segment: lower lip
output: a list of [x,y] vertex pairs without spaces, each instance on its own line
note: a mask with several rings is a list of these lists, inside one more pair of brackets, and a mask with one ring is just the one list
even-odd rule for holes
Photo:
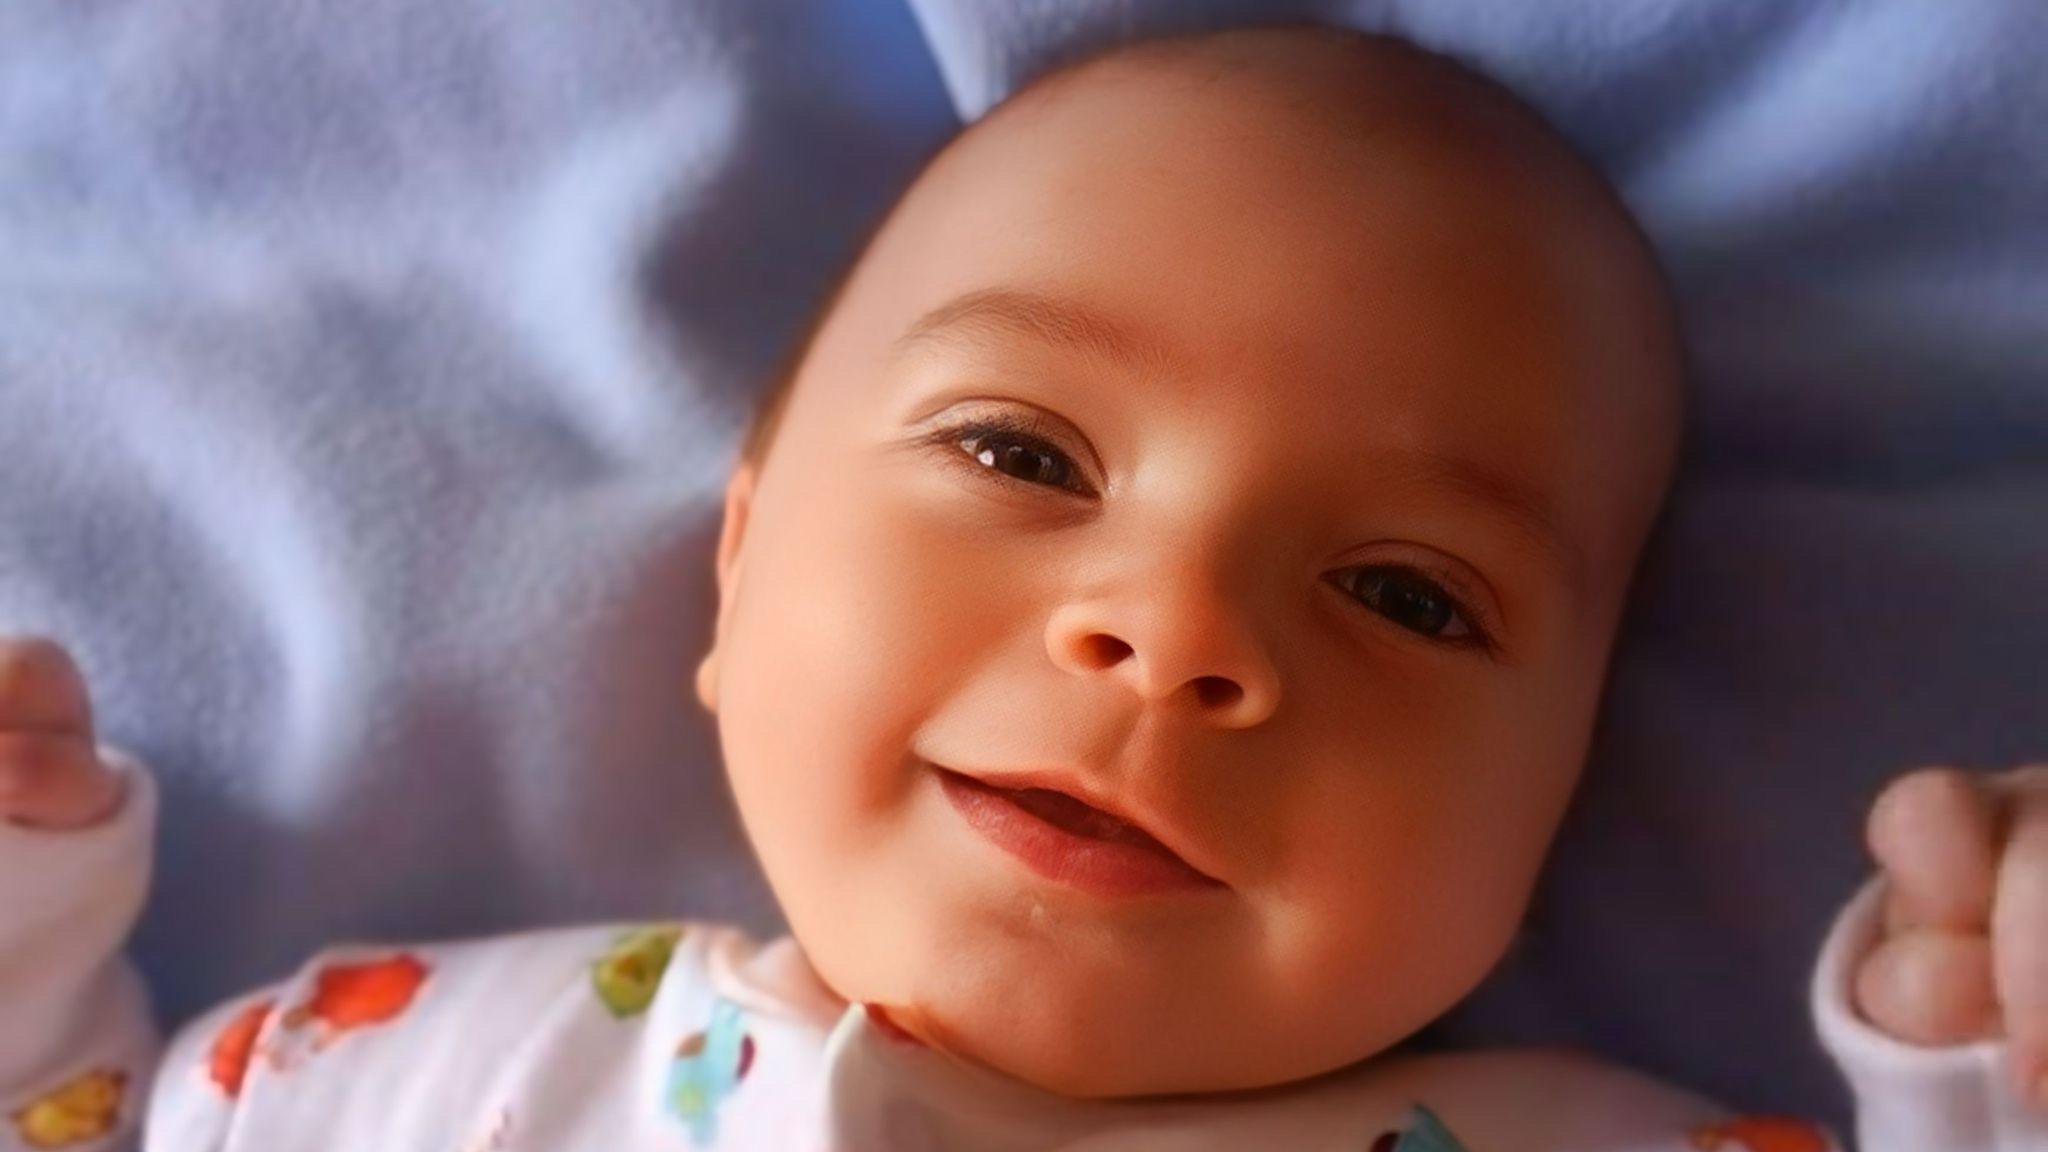
[[949,770],[938,769],[940,784],[948,799],[972,827],[1041,876],[1104,896],[1128,896],[1219,889],[1225,886],[1176,859],[1141,846],[1094,839],[1072,833],[1042,819],[1012,802],[1003,791]]

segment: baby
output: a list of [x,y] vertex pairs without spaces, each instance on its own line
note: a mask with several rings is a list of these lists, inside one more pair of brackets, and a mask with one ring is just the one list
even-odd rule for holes
[[[186,1026],[158,1057],[138,981],[115,956],[143,897],[156,794],[142,763],[95,738],[85,685],[60,647],[18,638],[0,652],[0,1149],[97,1149],[418,1152],[665,1149],[1341,1149],[1347,1152],[1822,1152],[1834,1138],[1794,1118],[1733,1114],[1695,1095],[1564,1049],[1412,1054],[1397,1045],[1472,991],[1508,948],[1580,772],[1631,575],[1674,467],[1681,417],[1679,341],[1654,257],[1614,193],[1536,115],[1490,82],[1398,40],[1328,29],[1264,28],[1156,40],[1103,54],[1036,81],[937,155],[875,233],[757,419],[725,492],[715,637],[694,685],[715,718],[737,808],[793,932],[763,945],[730,926],[687,921],[559,930],[472,942],[342,947]],[[1870,813],[1879,874],[1843,910],[1820,957],[1812,997],[1820,1036],[1857,1091],[1863,1152],[2048,1150],[2048,775],[1931,770],[1902,776]]]

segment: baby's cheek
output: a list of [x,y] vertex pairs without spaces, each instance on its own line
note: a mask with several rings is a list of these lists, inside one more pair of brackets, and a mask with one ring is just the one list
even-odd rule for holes
[[[896,787],[894,765],[904,749],[905,733],[928,708],[932,673],[947,666],[929,651],[941,638],[930,623],[936,597],[911,574],[923,570],[902,557],[905,533],[883,508],[839,506],[828,492],[760,524],[738,595],[727,653],[721,718],[735,770],[784,775],[783,785],[835,789],[834,802],[845,804],[849,789]],[[880,775],[847,771],[877,758],[887,761]],[[886,798],[878,794],[864,798],[871,804]]]
[[1506,948],[1519,921],[1526,878],[1507,855],[1474,840],[1469,829],[1452,813],[1382,797],[1378,805],[1352,809],[1374,814],[1343,822],[1327,821],[1304,834],[1323,846],[1319,858],[1301,857],[1299,873],[1283,881],[1271,917],[1275,965],[1296,984],[1304,1014],[1342,1004],[1332,1015],[1332,1026],[1368,1033],[1394,1031],[1387,1044],[1448,1010],[1485,976]]

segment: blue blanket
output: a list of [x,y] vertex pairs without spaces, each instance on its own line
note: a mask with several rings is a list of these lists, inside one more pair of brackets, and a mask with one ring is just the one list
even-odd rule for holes
[[781,923],[740,833],[688,677],[706,640],[717,494],[745,410],[830,278],[926,153],[1032,73],[1087,47],[1153,31],[1293,15],[1401,31],[1499,76],[1552,116],[1617,181],[1661,247],[1680,291],[1695,365],[1687,462],[1620,651],[1583,798],[1561,839],[1526,942],[1432,1042],[1579,1042],[1748,1107],[1842,1115],[1842,1097],[1806,1025],[1803,987],[1826,920],[1864,872],[1858,825],[1881,779],[1924,760],[1996,766],[2048,750],[2048,79],[2048,6],[2006,3],[1435,0],[1431,3],[880,0],[14,0],[0,12],[0,621],[71,643],[95,685],[103,734],[153,761],[166,785],[158,890],[135,945],[170,1022],[336,938],[448,936],[591,918],[683,912],[774,930]]

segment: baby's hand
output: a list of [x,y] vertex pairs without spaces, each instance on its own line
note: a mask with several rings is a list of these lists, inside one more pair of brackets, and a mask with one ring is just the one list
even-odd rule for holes
[[119,807],[123,792],[120,778],[104,767],[97,753],[88,695],[82,676],[70,656],[59,645],[42,638],[0,635],[0,821],[51,829],[79,829],[101,822]]
[[1853,985],[1857,1008],[1872,1024],[1906,1042],[1940,1046],[2005,1036],[2020,1097],[2048,1108],[2048,763],[1994,775],[1944,768],[1916,770],[1893,781],[1877,798],[1867,822],[1867,840],[1887,878],[1883,937],[1859,965]]

